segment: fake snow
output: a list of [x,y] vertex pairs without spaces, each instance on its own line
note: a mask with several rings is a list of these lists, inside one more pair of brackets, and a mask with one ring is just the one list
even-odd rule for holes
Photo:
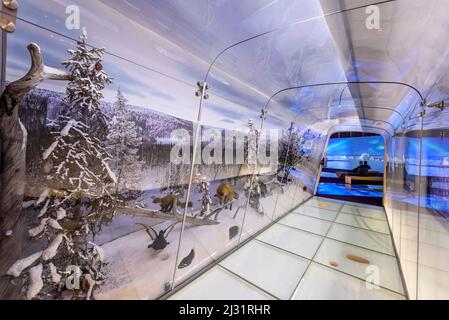
[[24,151],[26,149],[28,133],[25,127],[19,119],[19,123],[23,136],[21,150]]
[[43,156],[43,160],[46,160],[53,152],[57,146],[58,144],[58,140],[57,140],[53,142],[49,148],[44,151]]
[[38,205],[44,201],[47,197],[49,193],[50,190],[47,187],[41,194],[36,202],[36,205]]
[[48,218],[45,218],[41,220],[40,224],[36,227],[29,230],[29,236],[33,238],[37,236],[43,232],[47,222]]
[[115,184],[116,182],[117,184],[117,180],[118,181],[116,176],[114,172],[110,169],[109,165],[104,161],[102,161],[102,162],[108,173],[108,174]]
[[28,300],[30,300],[34,298],[41,290],[43,286],[42,274],[43,268],[42,264],[40,264],[30,269],[29,273],[30,275],[30,284],[27,291],[26,296]]
[[47,261],[51,259],[57,254],[57,250],[59,247],[63,239],[63,235],[61,234],[59,234],[50,244],[47,249],[44,250],[42,254],[42,259],[45,261]]
[[14,263],[7,272],[6,274],[15,277],[19,277],[23,270],[24,270],[36,261],[36,260],[40,258],[42,254],[42,250],[28,257],[19,260]]
[[65,127],[63,129],[60,133],[60,135],[64,137],[68,135],[70,130],[72,127],[76,122],[76,121],[72,119],[70,120],[69,120]]
[[59,283],[61,279],[61,275],[58,273],[56,268],[53,263],[49,263],[50,272],[52,280],[53,283],[57,284]]

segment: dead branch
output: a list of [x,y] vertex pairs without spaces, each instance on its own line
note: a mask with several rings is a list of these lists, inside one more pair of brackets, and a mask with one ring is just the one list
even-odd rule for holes
[[8,116],[12,116],[13,110],[19,105],[21,100],[27,93],[41,82],[45,80],[70,80],[70,75],[67,73],[44,65],[43,57],[39,46],[34,43],[30,43],[27,47],[31,57],[31,66],[27,74],[20,79],[9,84],[6,88],[1,97],[1,102],[2,109],[6,110]]
[[237,199],[234,199],[225,204],[221,205],[218,207],[212,210],[211,211],[211,212],[203,218],[208,219],[214,216],[213,220],[215,221],[217,220],[219,215],[224,209],[224,208],[229,206],[233,204],[232,203],[236,202]]
[[2,277],[12,264],[21,257],[22,236],[24,224],[21,212],[25,180],[25,159],[27,138],[27,133],[19,118],[19,107],[21,99],[32,89],[45,79],[57,80],[67,80],[71,77],[64,72],[45,66],[40,49],[36,44],[32,43],[27,47],[31,57],[31,67],[25,76],[20,79],[9,84],[0,97],[0,258],[0,299],[16,299],[19,295],[20,288],[9,281],[7,277]]
[[[183,220],[183,214],[168,214],[157,211],[146,209],[141,208],[123,207],[117,207],[117,211],[138,216],[160,219],[168,220],[177,222]],[[212,225],[219,224],[219,222],[213,220],[200,218],[196,218],[188,216],[186,218],[186,223],[197,226],[206,225]]]

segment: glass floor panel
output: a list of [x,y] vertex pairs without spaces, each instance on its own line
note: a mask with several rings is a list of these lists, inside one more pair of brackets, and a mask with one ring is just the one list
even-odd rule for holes
[[288,214],[282,219],[229,255],[215,266],[174,292],[168,299],[216,299],[220,300],[233,299],[281,299],[285,300],[298,299],[406,299],[405,290],[390,234],[385,226],[385,211],[381,208],[359,204],[314,197]]
[[329,210],[315,207],[311,207],[306,205],[303,205],[293,210],[293,214],[294,213],[302,214],[307,216],[321,219],[331,221],[335,220],[336,216],[338,215],[338,211]]

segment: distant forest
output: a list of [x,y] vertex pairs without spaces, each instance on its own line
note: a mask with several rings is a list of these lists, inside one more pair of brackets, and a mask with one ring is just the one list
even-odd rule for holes
[[[65,94],[44,89],[33,89],[22,101],[20,107],[20,118],[28,132],[27,155],[27,174],[33,176],[39,174],[40,160],[42,152],[48,145],[51,140],[48,123],[56,118],[67,106],[63,99]],[[142,159],[150,166],[168,164],[170,152],[172,145],[158,142],[158,139],[166,139],[170,137],[170,133],[176,129],[186,129],[192,136],[192,122],[160,113],[144,108],[129,105],[127,109],[131,121],[135,122],[140,135],[143,137],[143,143],[139,152]],[[102,102],[102,109],[107,115],[112,116],[113,110],[113,103]]]

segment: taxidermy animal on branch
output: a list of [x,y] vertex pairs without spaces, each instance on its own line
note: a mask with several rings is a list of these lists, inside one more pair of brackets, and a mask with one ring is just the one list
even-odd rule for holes
[[220,205],[223,205],[226,210],[228,208],[227,204],[230,203],[229,208],[231,211],[232,209],[232,201],[239,198],[239,194],[235,191],[234,187],[230,184],[225,182],[226,183],[223,183],[218,186],[216,195],[219,199],[220,201]]
[[[160,211],[166,213],[171,213],[176,214],[177,212],[177,207],[179,206],[183,207],[187,204],[186,203],[179,200],[179,195],[177,194],[170,194],[166,196],[161,198],[157,197],[153,199],[153,203],[159,204],[161,208]],[[188,202],[187,205],[189,207],[193,207],[192,202]]]
[[142,225],[145,229],[150,238],[153,242],[149,245],[148,244],[148,248],[152,248],[157,251],[159,251],[165,249],[169,244],[170,243],[166,240],[169,234],[173,229],[175,225],[179,223],[181,221],[179,221],[172,224],[165,229],[161,230],[157,233],[151,226],[146,225],[142,223],[137,223],[138,225]]

